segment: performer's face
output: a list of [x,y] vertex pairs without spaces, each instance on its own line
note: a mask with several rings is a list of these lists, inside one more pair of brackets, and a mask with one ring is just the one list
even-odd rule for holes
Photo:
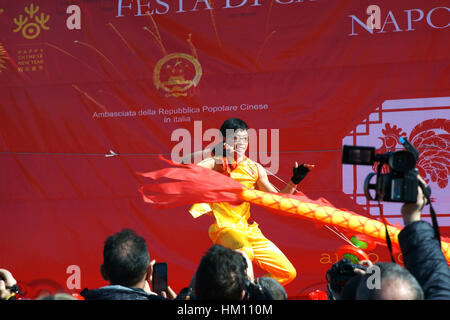
[[237,155],[240,156],[244,155],[248,147],[248,134],[247,130],[242,130],[240,129],[235,131],[233,142],[233,148]]

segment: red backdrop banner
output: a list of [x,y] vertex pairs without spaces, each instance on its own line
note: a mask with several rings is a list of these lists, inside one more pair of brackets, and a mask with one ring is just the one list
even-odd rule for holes
[[[354,0],[141,0],[10,1],[0,0],[0,215],[0,267],[9,269],[33,296],[44,290],[95,288],[106,284],[99,272],[104,241],[107,236],[124,228],[132,228],[147,240],[151,257],[168,263],[169,283],[177,291],[188,284],[203,254],[211,244],[207,234],[210,217],[192,218],[187,206],[156,211],[143,201],[138,191],[145,179],[135,173],[155,170],[162,167],[158,154],[170,158],[183,152],[200,150],[212,141],[208,129],[218,128],[225,119],[235,116],[244,120],[256,131],[254,157],[273,173],[270,179],[280,190],[289,179],[294,161],[316,164],[315,168],[300,185],[301,190],[312,199],[323,197],[335,206],[378,218],[378,207],[366,201],[362,191],[363,179],[370,172],[341,164],[342,144],[371,145],[382,150],[398,150],[397,137],[408,137],[423,154],[418,168],[431,187],[443,235],[449,236],[450,199],[449,195],[450,113],[450,7],[445,0],[378,1]],[[298,277],[285,288],[292,298],[325,286],[325,273],[338,258],[336,251],[347,242],[328,228],[252,206],[252,214],[266,236],[282,250],[297,269]],[[401,223],[399,205],[385,204],[387,219],[393,223]],[[368,253],[373,261],[389,260],[386,247],[379,246]],[[263,152],[265,146],[271,152],[269,157]]]

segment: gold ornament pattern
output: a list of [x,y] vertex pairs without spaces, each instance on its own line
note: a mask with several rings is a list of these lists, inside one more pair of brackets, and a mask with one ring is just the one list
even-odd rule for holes
[[22,31],[23,38],[29,39],[33,39],[39,36],[41,29],[46,30],[51,29],[45,24],[50,20],[50,15],[42,13],[38,16],[37,14],[39,10],[39,6],[35,6],[32,2],[29,6],[24,8],[25,13],[29,16],[24,16],[21,14],[17,17],[13,19],[14,22],[18,27],[12,31],[17,32]]

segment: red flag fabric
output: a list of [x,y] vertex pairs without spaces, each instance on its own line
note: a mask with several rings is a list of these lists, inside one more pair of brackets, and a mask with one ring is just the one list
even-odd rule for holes
[[[193,164],[178,164],[160,157],[172,167],[145,173],[138,173],[139,175],[153,179],[155,183],[143,185],[139,190],[145,202],[150,203],[159,208],[167,208],[174,207],[186,204],[191,204],[204,202],[208,203],[215,202],[229,202],[237,205],[243,201],[238,197],[242,190],[243,185],[225,175],[209,169]],[[163,182],[168,180],[171,182]]]

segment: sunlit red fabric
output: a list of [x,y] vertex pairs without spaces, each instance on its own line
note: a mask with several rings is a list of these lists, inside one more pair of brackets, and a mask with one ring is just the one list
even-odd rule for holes
[[[238,182],[224,175],[193,164],[179,165],[173,162],[165,160],[173,167],[158,170],[154,172],[137,173],[142,176],[154,180],[159,183],[149,184],[142,185],[139,190],[143,197],[143,201],[153,204],[159,208],[168,208],[187,204],[191,204],[205,202],[209,203],[214,202],[228,202],[238,204],[243,201],[239,196],[243,186]],[[165,178],[170,182],[160,182]]]
[[[300,190],[311,199],[323,198],[337,206],[371,218],[369,208],[344,194],[341,155],[343,138],[360,125],[386,100],[441,98],[449,97],[449,4],[442,0],[378,1],[382,29],[368,30],[366,25],[368,2],[355,0],[345,1],[310,0],[296,1],[202,1],[104,0],[71,2],[43,0],[29,1],[0,1],[0,210],[2,231],[0,235],[0,267],[10,269],[30,294],[68,288],[68,266],[77,265],[81,271],[81,288],[106,285],[99,272],[104,241],[107,236],[124,228],[132,228],[146,238],[152,258],[169,263],[169,284],[178,291],[189,282],[203,254],[211,244],[207,234],[210,216],[193,220],[186,206],[159,210],[144,202],[138,190],[147,178],[135,174],[163,169],[158,154],[168,159],[177,141],[170,138],[175,129],[187,129],[194,137],[194,121],[202,121],[202,132],[217,127],[228,117],[242,118],[254,129],[279,129],[279,178],[289,181],[294,162],[316,164],[315,168],[301,184]],[[259,224],[265,235],[280,247],[298,271],[298,277],[285,288],[293,298],[324,287],[324,275],[336,258],[336,252],[345,242],[328,229],[297,218],[276,214],[258,206],[252,206],[252,216]],[[399,119],[408,118],[423,129],[440,124],[434,137],[420,140],[438,145],[447,139],[448,104],[423,109],[419,115],[406,106]],[[419,163],[423,171],[427,173],[432,189],[442,191],[435,204],[450,203],[445,157],[449,150],[444,148]],[[390,260],[386,247],[378,246],[368,255],[374,260]],[[74,4],[81,8],[80,30],[76,26],[68,6]],[[397,124],[408,137],[422,137],[421,130],[406,129]],[[211,107],[236,106],[236,111],[211,112]],[[440,221],[449,222],[450,212],[437,211]],[[281,190],[284,183],[271,176],[270,180]],[[447,223],[441,227],[442,236],[450,236]],[[202,148],[210,143],[200,135]]]

